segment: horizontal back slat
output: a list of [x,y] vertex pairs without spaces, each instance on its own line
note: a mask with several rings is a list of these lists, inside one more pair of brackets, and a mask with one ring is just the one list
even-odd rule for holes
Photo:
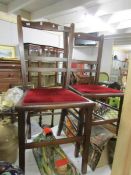
[[42,62],[67,62],[67,58],[61,58],[55,57],[51,57],[37,56],[29,56],[28,55],[27,60],[34,62],[39,62],[37,61]]
[[46,72],[44,73],[51,72],[64,72],[68,71],[64,68],[47,68],[33,67],[29,67],[28,70],[30,72],[39,72],[43,73]]
[[97,63],[97,61],[91,61],[81,60],[77,60],[73,59],[72,61],[71,59],[71,63],[84,64],[92,65],[96,65]]
[[97,71],[93,69],[89,69],[79,68],[71,68],[70,71],[73,72],[95,72]]
[[85,33],[75,33],[74,36],[77,40],[77,38],[80,39],[88,40],[95,41],[100,41],[101,39],[101,37],[95,36]]
[[35,29],[44,30],[50,31],[63,32],[69,32],[70,31],[70,27],[63,26],[53,23],[40,21],[38,22],[39,21],[35,22],[36,21],[32,22],[33,21],[29,22],[31,21],[22,21],[22,26]]

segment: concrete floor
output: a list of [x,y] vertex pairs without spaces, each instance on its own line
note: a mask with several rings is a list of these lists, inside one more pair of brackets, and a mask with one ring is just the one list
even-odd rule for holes
[[[33,155],[32,150],[26,150],[26,162],[25,175],[41,175],[38,169],[35,159]],[[81,168],[81,157],[77,158],[74,158],[74,148],[73,144],[66,144],[61,146],[64,151],[67,155],[67,156],[75,165],[78,169],[80,172]],[[109,166],[107,164],[106,166],[99,168],[97,168],[93,173],[90,168],[89,166],[87,174],[90,175],[109,175],[111,174],[111,170]],[[33,137],[37,137],[35,136],[42,131],[38,124],[37,124],[39,120],[38,117],[32,117],[32,133]],[[51,119],[51,117],[50,116],[46,116],[44,117],[43,117],[42,121],[43,125],[44,123],[49,124]],[[59,120],[59,116],[56,116],[55,119],[54,124],[57,125]],[[54,136],[57,130],[57,126],[56,125],[53,129]],[[18,161],[17,159],[16,165],[18,165]],[[63,133],[62,135],[64,135]],[[29,141],[30,143],[30,140]]]

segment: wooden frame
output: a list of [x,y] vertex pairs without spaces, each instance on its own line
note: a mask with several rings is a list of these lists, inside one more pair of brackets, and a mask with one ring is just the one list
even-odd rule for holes
[[[92,125],[97,125],[108,124],[112,123],[117,122],[116,134],[118,134],[119,125],[121,116],[122,108],[123,103],[124,95],[121,91],[121,93],[100,93],[102,94],[96,93],[82,93],[79,91],[70,86],[69,87],[70,89],[80,95],[93,100],[95,101],[96,100],[105,99],[109,97],[120,97],[120,102],[119,109],[115,109],[114,107],[114,110],[118,110],[118,118],[116,119],[110,119],[106,120],[102,119],[104,120],[99,119],[99,120],[93,122],[92,120]],[[104,105],[106,105],[105,103]]]
[[4,59],[5,60],[11,60],[15,59],[16,60],[15,56],[16,57],[15,51],[15,47],[13,46],[0,45],[0,58]]
[[[80,72],[82,71],[89,72],[89,75],[92,76],[92,73],[96,72],[95,73],[95,77],[93,85],[94,84],[98,84],[99,77],[102,54],[103,44],[104,38],[103,34],[102,36],[95,37],[85,33],[75,33],[74,36],[74,38],[78,38],[90,40],[97,41],[99,42],[98,49],[97,60],[95,61],[76,60],[74,59],[70,60],[69,73],[70,71],[69,80],[72,72]],[[120,97],[120,104],[119,109],[115,109],[118,110],[118,119],[108,120],[100,120],[93,122],[92,121],[92,125],[98,125],[108,123],[112,123],[116,121],[117,123],[117,129],[116,133],[118,133],[120,119],[122,108],[123,101],[124,95],[124,93],[123,92],[115,93],[87,93],[83,92],[83,93],[77,90],[70,85],[70,80],[68,82],[69,88],[71,90],[78,94],[87,98],[95,100],[99,100],[105,98],[105,99],[109,97]],[[70,66],[74,63],[83,64],[87,64],[91,67],[88,69],[83,68],[81,69],[77,68],[73,68]],[[96,68],[95,70],[92,69],[94,64]]]

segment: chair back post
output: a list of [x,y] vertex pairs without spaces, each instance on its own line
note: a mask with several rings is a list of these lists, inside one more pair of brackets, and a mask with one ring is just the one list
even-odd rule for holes
[[98,38],[100,38],[99,42],[98,51],[97,60],[96,73],[95,80],[95,84],[98,84],[100,71],[101,63],[102,56],[103,46],[104,39],[104,35],[102,35]]
[[[67,58],[68,56],[68,44],[69,32],[64,32],[63,34],[63,38],[64,52],[64,57]],[[66,86],[66,82],[67,72],[64,73],[63,71],[62,76],[62,82],[64,89]],[[67,69],[67,62],[62,64],[64,65],[63,66]],[[68,60],[67,59],[67,61],[68,61]]]
[[27,82],[28,82],[27,79],[26,72],[27,72],[26,68],[25,57],[24,51],[23,38],[23,37],[22,22],[21,17],[19,14],[17,17],[17,23],[18,35],[19,47],[19,51],[21,64],[22,70],[21,68],[22,74],[22,80],[24,88],[26,88]]
[[66,88],[69,86],[70,82],[71,67],[71,63],[73,51],[73,47],[74,35],[74,25],[72,22],[69,34],[68,49],[68,55],[67,60],[68,58],[67,63],[67,68],[66,83]]

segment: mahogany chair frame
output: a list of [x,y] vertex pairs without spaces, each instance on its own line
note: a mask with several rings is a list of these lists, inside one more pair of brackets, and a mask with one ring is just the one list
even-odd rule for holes
[[[74,36],[74,38],[78,38],[87,40],[98,41],[99,45],[98,46],[98,52],[96,61],[92,61],[78,60],[73,59],[70,61],[70,65],[69,68],[70,74],[69,78],[71,77],[71,73],[74,72],[88,72],[91,77],[93,72],[95,75],[94,84],[98,85],[100,70],[102,54],[103,47],[104,37],[103,35],[96,37],[98,36],[93,36],[86,33],[75,33]],[[119,126],[121,113],[122,109],[123,100],[124,96],[124,94],[123,92],[115,93],[106,93],[108,92],[102,93],[83,93],[79,91],[74,88],[69,84],[69,89],[75,92],[80,95],[90,99],[94,100],[94,101],[102,99],[106,99],[109,97],[120,97],[120,102],[119,109],[114,108],[104,103],[104,105],[105,105],[117,111],[118,111],[118,117],[117,119],[101,120],[103,119],[92,121],[92,125],[110,124],[111,123],[117,122],[116,133],[118,133]],[[86,68],[81,69],[77,68],[73,68],[70,66],[74,63],[82,64],[86,64],[90,65],[90,69],[84,69]],[[95,64],[96,70],[92,69]],[[70,80],[67,82],[70,83]],[[96,117],[100,117],[100,118],[102,117],[98,116]]]
[[[18,127],[19,149],[19,165],[25,172],[25,150],[28,149],[34,148],[51,145],[56,145],[74,142],[76,142],[75,153],[76,157],[78,154],[80,142],[83,146],[82,162],[82,166],[81,169],[82,173],[86,173],[87,171],[88,154],[89,148],[88,146],[90,141],[91,123],[92,112],[93,110],[94,104],[95,103],[90,100],[86,100],[85,102],[79,102],[49,103],[43,103],[39,104],[35,103],[30,103],[27,105],[23,105],[23,102],[24,96],[15,107],[18,114]],[[81,128],[80,124],[78,127],[78,131],[79,131],[76,136],[69,138],[57,139],[53,141],[49,142],[48,141],[44,141],[37,143],[36,142],[28,143],[26,141],[27,138],[25,134],[26,134],[26,119],[28,115],[28,112],[32,111],[37,112],[42,112],[46,110],[49,110],[62,109],[61,117],[62,116],[66,117],[65,116],[69,108],[80,108],[79,117],[85,122],[83,123],[84,127],[84,134],[81,133]],[[61,69],[54,68],[55,73],[56,72],[62,72],[66,73],[66,80],[65,87],[67,87],[67,83],[69,80],[69,73],[70,73],[68,68],[70,60],[72,53],[71,45],[73,44],[73,31],[74,29],[73,24],[69,27],[65,27],[55,24],[47,22],[36,22],[22,21],[20,16],[18,16],[17,19],[19,44],[20,56],[22,67],[23,82],[23,86],[26,87],[27,81],[27,76],[26,69],[24,52],[23,37],[23,31],[22,26],[26,27],[38,29],[42,30],[55,31],[60,31],[64,32],[64,37],[70,38],[69,39],[69,48],[67,42],[63,45],[68,47],[65,47],[65,55],[67,58],[67,68]],[[40,68],[37,68],[37,72],[52,71],[52,68],[47,70],[47,69],[44,70]],[[42,58],[41,57],[42,61],[46,60],[50,61],[50,59],[48,58]],[[30,68],[31,71],[36,71],[34,68]],[[60,133],[61,127],[58,130],[58,134]],[[56,61],[58,59],[58,61],[62,61],[55,57]],[[24,95],[25,97],[27,92],[26,91]],[[32,58],[35,59],[39,59],[38,57],[36,58]]]

